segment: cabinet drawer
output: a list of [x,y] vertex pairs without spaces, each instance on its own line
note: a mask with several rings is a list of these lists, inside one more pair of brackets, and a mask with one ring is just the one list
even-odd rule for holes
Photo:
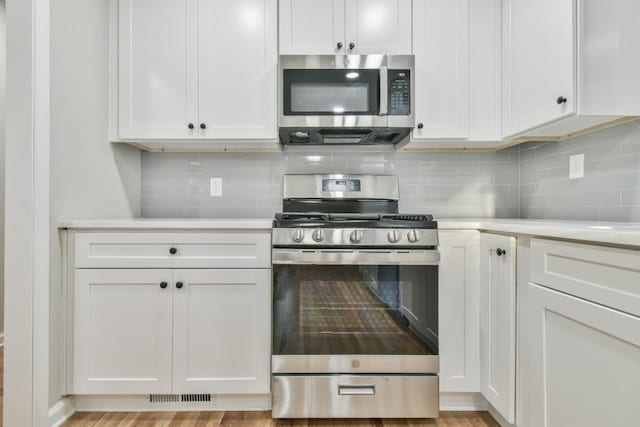
[[270,268],[271,237],[269,233],[243,232],[228,232],[156,233],[99,233],[77,233],[75,240],[75,268]]
[[636,315],[640,315],[640,251],[580,244],[534,239],[531,244],[531,281],[538,284]]

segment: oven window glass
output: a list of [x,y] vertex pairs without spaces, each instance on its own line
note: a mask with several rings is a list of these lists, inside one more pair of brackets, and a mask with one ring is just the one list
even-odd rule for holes
[[379,111],[379,71],[374,69],[333,69],[329,70],[317,69],[306,70],[286,69],[283,73],[283,107],[285,115],[377,115]]
[[351,354],[389,355],[438,355],[438,270],[435,266],[341,265],[274,265],[273,338],[273,351],[275,355],[328,355]]

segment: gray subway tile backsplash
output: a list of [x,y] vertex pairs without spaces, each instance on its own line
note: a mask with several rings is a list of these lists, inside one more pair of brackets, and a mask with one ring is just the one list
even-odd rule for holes
[[[623,221],[640,222],[640,129],[640,122],[633,122],[614,127],[561,142],[537,143],[524,144],[520,148],[520,212],[522,218],[583,220],[600,221]],[[585,177],[578,179],[569,179],[569,157],[575,154],[585,154]]]
[[[432,213],[437,217],[481,217],[554,219],[608,221],[640,221],[640,122],[633,122],[561,142],[533,142],[498,152],[473,152],[417,153],[395,152],[391,147],[377,147],[364,150],[350,147],[293,147],[277,153],[144,153],[142,159],[142,214],[146,217],[269,217],[281,210],[282,175],[296,173],[354,173],[399,175],[401,196],[400,210],[409,213]],[[569,155],[585,154],[585,178],[569,180]],[[211,177],[223,177],[223,197],[210,197],[209,181]]]
[[[294,173],[342,173],[391,174],[399,176],[401,197],[400,210],[410,213],[432,213],[439,217],[515,217],[519,216],[518,179],[518,151],[514,149],[496,153],[472,153],[460,152],[438,153],[415,153],[395,152],[391,147],[379,147],[367,150],[345,147],[296,148],[288,148],[278,153],[144,153],[142,162],[142,215],[148,217],[268,217],[282,210],[282,175]],[[223,197],[210,197],[209,182],[210,177],[223,177]]]

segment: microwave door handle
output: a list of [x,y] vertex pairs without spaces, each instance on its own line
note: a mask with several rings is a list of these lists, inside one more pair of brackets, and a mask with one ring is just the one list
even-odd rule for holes
[[379,88],[380,92],[379,101],[380,99],[379,111],[379,115],[383,116],[388,114],[388,70],[386,66],[382,66],[380,69],[380,86]]

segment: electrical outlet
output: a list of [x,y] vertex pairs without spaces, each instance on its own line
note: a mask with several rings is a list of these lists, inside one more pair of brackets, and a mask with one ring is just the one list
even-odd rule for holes
[[569,161],[570,159],[570,164],[569,179],[578,179],[584,177],[584,154],[574,155],[570,156]]
[[210,196],[213,197],[221,197],[222,195],[222,178],[218,177],[211,177],[210,180]]

